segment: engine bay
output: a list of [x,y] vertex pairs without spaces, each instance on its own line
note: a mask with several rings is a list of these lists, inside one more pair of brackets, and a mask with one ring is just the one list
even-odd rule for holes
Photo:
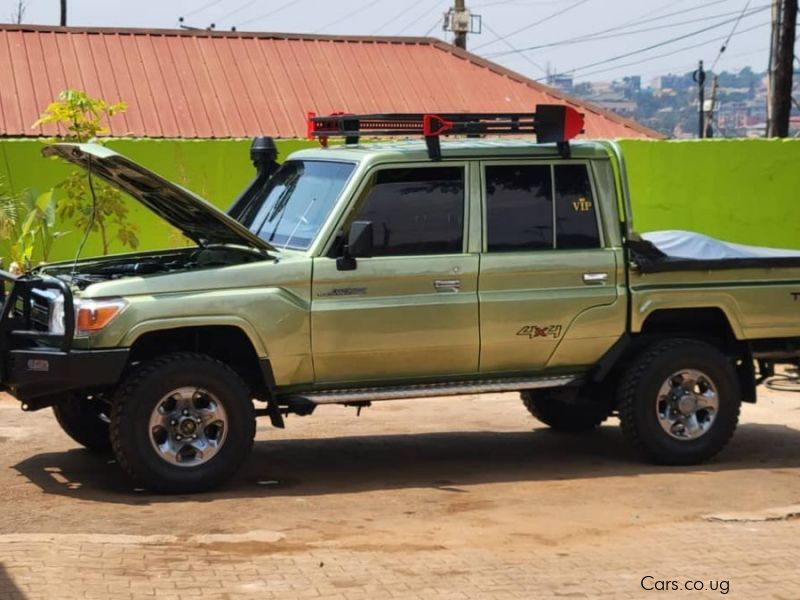
[[212,246],[206,247],[132,254],[115,257],[105,257],[94,260],[83,260],[73,265],[62,263],[56,266],[45,266],[39,269],[40,273],[56,277],[82,290],[93,284],[122,278],[158,275],[190,270],[216,268],[261,261],[273,258],[263,252],[246,247]]

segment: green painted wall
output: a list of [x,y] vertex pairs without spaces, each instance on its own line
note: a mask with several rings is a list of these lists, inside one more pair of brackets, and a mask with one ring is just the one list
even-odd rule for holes
[[[118,139],[109,141],[108,146],[166,177],[192,190],[221,208],[227,208],[255,174],[249,155],[250,140],[146,140]],[[61,161],[42,157],[40,152],[45,143],[38,140],[0,140],[0,176],[12,190],[32,188],[42,192],[47,191],[63,179],[74,167]],[[131,218],[139,224],[140,249],[155,249],[174,246],[182,241],[181,236],[175,234],[174,230],[135,201],[128,199]],[[73,258],[83,232],[71,231],[54,245],[51,260]],[[277,143],[281,159],[297,149],[310,146],[310,142],[302,140],[282,140]],[[93,234],[83,252],[84,257],[101,253],[99,240]],[[7,256],[8,243],[0,239],[0,257]],[[123,247],[116,243],[111,251],[124,251]]]
[[732,242],[783,248],[800,248],[800,140],[749,139],[745,140],[659,141],[626,140],[621,143],[626,158],[633,208],[635,229],[641,232],[670,229],[692,230]]
[[[641,232],[663,229],[681,229],[698,231],[728,241],[777,247],[800,248],[800,140],[748,140],[656,141],[625,140],[621,142],[627,160],[636,229]],[[208,199],[221,208],[229,205],[255,173],[249,159],[249,140],[140,140],[120,139],[110,141],[109,146]],[[34,188],[44,192],[61,180],[70,170],[70,165],[41,157],[42,142],[35,140],[0,140],[0,175],[12,189]],[[131,216],[140,226],[141,248],[146,249],[174,246],[180,239],[162,221],[131,200]],[[74,231],[58,241],[50,259],[71,258],[81,238],[81,232]],[[281,157],[311,143],[297,139],[278,142]],[[99,243],[92,238],[84,251],[84,257],[99,253]],[[7,242],[0,239],[0,256],[7,255]]]

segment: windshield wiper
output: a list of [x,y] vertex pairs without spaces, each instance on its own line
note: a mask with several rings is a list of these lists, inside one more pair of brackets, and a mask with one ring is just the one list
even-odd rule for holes
[[290,243],[301,224],[307,224],[308,222],[306,218],[307,215],[313,205],[317,201],[317,197],[313,197],[303,214],[299,217],[298,221],[282,248],[288,247]]

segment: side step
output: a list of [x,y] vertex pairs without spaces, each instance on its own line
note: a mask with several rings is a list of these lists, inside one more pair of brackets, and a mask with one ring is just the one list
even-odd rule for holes
[[474,394],[560,387],[573,383],[579,379],[580,375],[565,375],[553,377],[498,379],[478,381],[447,383],[424,384],[390,387],[356,388],[315,392],[292,396],[285,399],[294,401],[301,398],[316,405],[329,404],[355,403],[416,398]]

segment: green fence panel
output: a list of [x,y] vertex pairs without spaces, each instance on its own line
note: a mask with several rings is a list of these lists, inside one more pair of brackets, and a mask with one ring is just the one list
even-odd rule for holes
[[[115,139],[108,142],[109,147],[165,177],[197,193],[222,209],[227,208],[256,173],[249,157],[250,140],[185,140]],[[44,192],[61,182],[74,167],[56,159],[47,159],[41,156],[43,141],[32,139],[19,140],[0,140],[0,177],[13,192],[29,188]],[[174,246],[185,243],[182,237],[163,221],[137,202],[128,199],[129,217],[139,225],[140,249],[156,249]],[[50,260],[72,259],[84,234],[66,224],[58,228],[69,233],[54,244]],[[302,140],[278,140],[277,144],[281,159],[296,150],[316,144]],[[99,236],[91,235],[83,251],[83,256],[99,255],[102,251]],[[8,255],[8,240],[0,240],[0,257]],[[124,247],[115,242],[111,246],[111,252],[125,251]]]
[[[800,140],[752,140],[666,141],[626,140],[620,142],[627,162],[636,228],[640,232],[670,229],[692,230],[733,242],[776,247],[800,248]],[[249,140],[190,140],[116,139],[109,142],[110,147],[206,198],[224,210],[255,174],[249,158]],[[42,142],[34,139],[14,140],[0,140],[0,176],[12,190],[32,188],[42,192],[52,188],[68,174],[71,167],[58,160],[46,159],[41,156]],[[129,201],[130,218],[138,224],[142,250],[169,247],[181,243],[181,237],[162,221],[136,202]],[[71,231],[55,244],[50,260],[73,258],[83,232]],[[314,144],[301,140],[278,140],[281,158],[294,151]],[[98,237],[92,235],[83,252],[84,256],[96,255],[101,251]],[[0,257],[8,255],[8,240],[0,240]],[[113,243],[112,251],[123,251],[119,243]]]
[[636,231],[640,232],[675,229],[694,231],[731,242],[780,248],[800,248],[800,140],[754,139],[720,140],[695,141],[649,141],[627,140],[620,142],[626,159]]

